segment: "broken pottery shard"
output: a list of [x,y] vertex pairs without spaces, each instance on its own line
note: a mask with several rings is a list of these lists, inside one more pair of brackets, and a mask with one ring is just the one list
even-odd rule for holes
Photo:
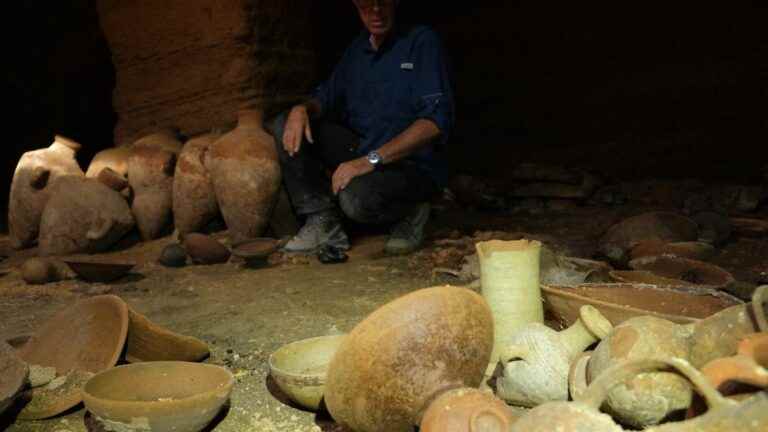
[[129,172],[128,177],[134,196],[131,208],[141,235],[144,240],[151,240],[159,237],[163,231],[171,222],[173,186],[173,178],[176,162],[176,154],[163,149],[148,146],[135,148],[129,160]]
[[206,343],[196,338],[175,333],[150,321],[147,317],[129,308],[129,328],[126,343],[125,359],[132,363],[152,361],[181,361],[194,362],[201,361],[208,357],[210,352]]
[[611,226],[599,241],[599,251],[615,263],[624,265],[629,257],[629,251],[641,242],[651,240],[659,240],[667,242],[681,242],[698,240],[698,225],[690,219],[674,213],[666,212],[650,212],[631,217]]
[[61,279],[56,267],[49,259],[33,257],[25,261],[20,268],[22,279],[29,284],[45,284],[51,282],[57,281]]
[[8,220],[9,235],[13,248],[20,248],[30,247],[38,236],[41,217],[46,204],[50,196],[50,186],[56,180],[62,177],[69,176],[82,177],[83,173],[74,156],[80,148],[80,144],[61,136],[57,135],[51,145],[47,148],[28,152],[23,154],[18,163],[13,179],[10,192]]
[[71,177],[59,179],[52,187],[52,195],[45,208],[40,225],[40,254],[44,256],[80,253],[93,253],[107,250],[133,228],[134,220],[126,201],[120,194],[94,179]]
[[212,181],[207,168],[210,147],[219,136],[218,134],[207,134],[188,141],[184,146],[175,169],[173,184],[173,213],[175,226],[181,235],[198,231],[220,213]]
[[26,363],[56,368],[57,378],[47,385],[31,391],[32,401],[18,414],[21,419],[39,419],[54,416],[71,408],[82,401],[81,388],[93,374],[112,368],[116,363],[123,349],[128,329],[128,307],[118,296],[104,295],[83,300],[61,311],[44,323],[17,353]]
[[5,342],[0,341],[0,415],[13,404],[19,393],[26,384],[29,372],[27,364],[17,356],[14,349]]
[[274,139],[264,131],[262,124],[262,112],[255,110],[243,110],[238,113],[238,124],[235,129],[224,135],[213,144],[209,168],[217,199],[223,216],[229,230],[230,239],[235,243],[261,236],[269,221],[277,196],[281,182],[281,172],[277,157]]
[[110,148],[97,153],[92,160],[87,170],[86,177],[95,178],[99,175],[104,168],[109,168],[126,177],[128,173],[128,159],[132,151],[130,147],[126,146],[122,146],[123,147]]

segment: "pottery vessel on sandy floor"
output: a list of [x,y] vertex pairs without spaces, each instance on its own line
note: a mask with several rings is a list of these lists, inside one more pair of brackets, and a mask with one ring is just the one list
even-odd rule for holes
[[134,196],[131,208],[141,235],[144,240],[151,240],[159,237],[172,221],[172,200],[173,178],[176,162],[176,154],[163,149],[148,146],[134,148],[129,161],[129,172],[128,177]]
[[50,196],[50,185],[59,178],[66,176],[82,177],[83,173],[75,158],[76,154],[81,145],[67,138],[57,135],[51,145],[47,148],[28,152],[22,155],[17,165],[13,179],[10,192],[8,220],[9,236],[13,247],[18,249],[32,246],[38,235],[40,222],[44,208]]
[[422,289],[405,295],[377,309],[351,331],[341,344],[329,366],[325,391],[325,402],[330,413],[339,424],[359,432],[392,432],[411,431],[414,425],[420,424],[429,403],[445,391],[463,387],[476,388],[480,383],[489,360],[493,344],[493,318],[486,302],[482,297],[466,288],[445,286]]
[[219,206],[228,228],[232,244],[261,236],[269,221],[277,196],[281,182],[281,172],[273,139],[262,127],[262,112],[255,110],[243,110],[238,113],[238,124],[236,128],[219,138],[212,146],[209,168]]
[[40,222],[40,254],[44,256],[102,252],[111,247],[134,227],[135,222],[126,201],[120,194],[94,179],[74,177],[67,177],[59,180],[51,187],[52,195],[45,208]]
[[196,232],[203,228],[208,222],[219,214],[219,209],[212,181],[208,172],[207,163],[211,146],[215,140],[219,139],[219,134],[207,134],[188,141],[184,146],[179,156],[175,171],[173,187],[173,207],[174,223],[176,228],[182,236],[188,233]]

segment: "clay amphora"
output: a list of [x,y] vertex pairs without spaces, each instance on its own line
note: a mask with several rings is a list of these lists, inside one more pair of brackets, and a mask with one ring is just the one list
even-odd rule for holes
[[179,156],[175,171],[173,187],[173,207],[174,223],[176,228],[182,236],[188,233],[199,231],[212,219],[218,215],[219,211],[218,204],[212,182],[207,167],[207,161],[211,145],[220,136],[216,134],[207,134],[188,141],[184,146]]
[[512,336],[510,345],[502,351],[501,360],[503,367],[503,375],[497,379],[497,394],[508,403],[532,407],[549,401],[568,400],[568,376],[571,363],[589,346],[603,338],[607,337],[613,328],[610,322],[594,307],[586,305],[580,308],[580,319],[565,331],[557,332],[542,324],[535,323],[525,326]]
[[495,397],[491,393],[475,389],[461,388],[448,391],[439,396],[429,407],[424,414],[420,427],[420,432],[508,432],[509,428],[517,418],[502,400]]
[[131,208],[142,238],[148,240],[158,238],[166,227],[171,223],[173,178],[177,156],[173,153],[160,148],[145,146],[134,148],[129,160],[129,172],[128,177],[134,196]]
[[183,147],[183,143],[179,138],[179,132],[177,128],[169,127],[162,127],[145,135],[133,142],[132,147],[134,148],[153,148],[163,150],[178,155],[181,151]]
[[[612,366],[574,402],[550,402],[536,407],[515,422],[508,432],[619,432],[625,430],[609,416],[599,411],[608,394],[616,387],[638,375],[657,373],[662,368],[671,367],[690,381],[705,398],[710,408],[710,412],[702,418],[683,422],[671,423],[647,429],[654,432],[689,431],[700,431],[722,432],[739,430],[758,431],[764,430],[755,427],[755,420],[764,421],[765,414],[758,414],[755,410],[755,405],[764,407],[765,402],[757,400],[745,408],[722,397],[695,368],[682,359],[661,357],[634,360]],[[748,415],[731,417],[741,412]]]
[[599,245],[600,252],[616,264],[622,265],[628,261],[630,250],[643,241],[656,240],[667,242],[681,242],[698,240],[698,226],[694,221],[681,215],[668,212],[651,212],[638,215],[624,220],[610,227],[600,240]]
[[120,194],[94,179],[74,177],[65,177],[55,182],[51,189],[51,196],[44,210],[40,225],[40,254],[44,256],[80,253],[92,253],[104,251],[113,245],[134,227],[134,220],[126,201]]
[[281,183],[281,173],[273,138],[262,128],[262,112],[255,110],[238,111],[238,124],[236,128],[219,138],[212,146],[209,170],[220,209],[230,233],[230,239],[233,244],[261,236],[268,223]]
[[86,177],[95,178],[101,173],[104,168],[109,168],[125,177],[128,173],[128,159],[132,151],[132,148],[128,146],[122,146],[120,147],[111,148],[100,151],[96,154],[89,165],[86,173]]
[[14,174],[10,192],[8,220],[9,236],[13,247],[18,249],[32,246],[38,235],[41,216],[50,195],[49,187],[56,179],[66,176],[82,177],[83,173],[75,158],[76,153],[80,148],[80,144],[56,134],[52,144],[47,148],[24,153],[19,161]]
[[537,241],[519,240],[511,241],[492,240],[478,243],[476,247],[480,263],[482,294],[488,303],[493,314],[494,326],[494,348],[486,374],[490,375],[495,368],[502,351],[512,343],[512,335],[525,325],[536,322],[543,323],[543,308],[539,283],[541,243]]
[[422,289],[403,296],[377,309],[353,329],[340,345],[329,366],[325,390],[325,401],[330,414],[339,424],[358,432],[409,432],[420,423],[429,403],[446,391],[464,387],[476,388],[480,384],[491,353],[493,341],[493,318],[486,302],[481,296],[465,288],[443,286]]
[[[612,367],[630,361],[662,356],[689,359],[691,327],[687,325],[679,325],[666,320],[649,316],[643,316],[630,319],[616,326],[613,332],[599,343],[592,355],[587,368],[589,382],[593,382]],[[635,427],[642,428],[658,423],[674,411],[685,409],[690,405],[692,397],[691,388],[685,380],[676,374],[665,372],[641,373],[627,382],[616,386],[608,393],[607,408],[620,422]]]

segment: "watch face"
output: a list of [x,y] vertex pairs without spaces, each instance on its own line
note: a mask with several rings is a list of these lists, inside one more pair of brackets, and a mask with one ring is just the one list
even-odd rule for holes
[[379,163],[381,159],[380,155],[376,152],[370,152],[367,157],[369,162],[374,165],[378,164]]

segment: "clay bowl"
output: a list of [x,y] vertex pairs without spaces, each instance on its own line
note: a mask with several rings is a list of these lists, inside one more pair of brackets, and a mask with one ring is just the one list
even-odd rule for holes
[[704,288],[717,289],[722,289],[730,285],[735,281],[732,275],[723,269],[715,265],[696,260],[678,257],[671,255],[659,255],[635,259],[629,262],[629,267],[635,270],[640,270],[649,271],[659,276],[672,279],[679,279],[693,286]]
[[713,245],[703,242],[696,241],[686,242],[675,242],[667,243],[657,239],[639,242],[630,252],[630,259],[636,259],[651,256],[666,255],[664,254],[673,255],[679,257],[705,261],[711,259],[717,252]]
[[232,249],[232,254],[244,259],[249,264],[258,264],[266,262],[266,260],[271,254],[277,250],[280,244],[276,239],[268,238],[254,238],[234,245]]
[[736,299],[719,292],[692,292],[653,285],[621,283],[622,284],[585,284],[574,286],[541,285],[542,294],[544,298],[545,308],[550,315],[563,326],[571,326],[579,317],[579,307],[588,304],[594,306],[615,326],[633,317],[649,315],[683,324],[696,322],[726,308],[741,303]]
[[214,365],[186,362],[162,361],[140,363],[120,366],[101,373],[90,379],[83,388],[83,398],[86,408],[95,416],[97,421],[110,430],[150,430],[154,432],[195,432],[201,430],[215,418],[229,397],[234,383],[234,377],[227,369]]
[[614,281],[623,283],[646,284],[667,287],[685,287],[694,288],[697,286],[683,280],[663,277],[649,271],[639,270],[615,270],[608,273]]
[[92,374],[101,372],[114,366],[123,350],[128,328],[128,307],[120,298],[112,295],[91,297],[61,311],[41,326],[35,333],[18,351],[19,357],[29,364],[55,368],[58,376],[63,382],[58,387],[44,386],[31,390],[31,402],[18,414],[21,419],[40,419],[54,416],[71,408],[82,401],[81,387]]
[[270,373],[281,390],[293,401],[305,408],[315,411],[319,409],[320,402],[323,397],[328,366],[341,343],[345,335],[334,335],[311,338],[294,342],[281,347],[269,357]]
[[61,259],[79,276],[83,279],[90,282],[99,282],[104,283],[113,281],[118,279],[126,274],[135,266],[135,262],[113,260],[105,261],[89,257],[70,257]]
[[26,384],[29,370],[27,364],[18,357],[12,347],[4,342],[0,341],[0,415],[14,403],[15,399]]

